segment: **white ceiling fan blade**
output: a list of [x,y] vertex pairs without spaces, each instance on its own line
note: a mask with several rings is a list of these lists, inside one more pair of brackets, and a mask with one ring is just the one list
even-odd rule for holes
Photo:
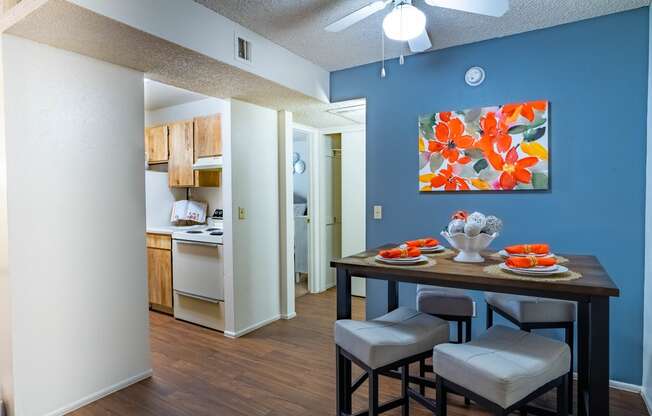
[[487,15],[495,17],[503,16],[509,9],[509,0],[424,0],[428,5],[457,10],[478,14]]
[[392,0],[378,0],[354,12],[331,24],[326,26],[325,30],[331,32],[339,32],[368,17],[379,11],[383,10]]
[[431,48],[432,44],[429,36],[427,30],[424,30],[420,35],[415,38],[409,40],[408,42],[410,50],[415,53],[423,52]]

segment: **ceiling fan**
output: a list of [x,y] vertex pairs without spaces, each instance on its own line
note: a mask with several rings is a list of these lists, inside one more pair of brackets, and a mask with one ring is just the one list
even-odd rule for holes
[[[426,29],[426,17],[424,13],[412,4],[413,0],[378,0],[358,10],[327,26],[325,30],[331,32],[340,32],[370,16],[385,9],[388,5],[392,4],[392,11],[383,19],[383,29],[386,36],[392,40],[407,41],[412,52],[422,52],[430,48],[432,44]],[[509,0],[424,0],[427,5],[497,17],[504,15],[509,8]]]

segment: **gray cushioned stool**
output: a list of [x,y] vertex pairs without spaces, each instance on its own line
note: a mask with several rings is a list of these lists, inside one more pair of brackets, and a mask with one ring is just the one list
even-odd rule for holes
[[[338,369],[342,364],[342,359],[348,359],[365,370],[362,376],[351,385],[347,384],[351,381],[341,380],[338,371],[337,390],[338,398],[350,402],[353,393],[365,380],[369,378],[369,406],[368,415],[373,416],[401,405],[406,415],[409,408],[409,398],[407,392],[409,381],[409,365],[431,354],[432,348],[437,344],[449,342],[449,326],[448,322],[412,309],[401,307],[381,317],[367,321],[339,320],[335,322],[335,338]],[[395,369],[401,367],[402,394],[400,398],[382,405],[378,404],[378,376]]]
[[[441,287],[437,286],[418,284],[416,299],[417,310],[421,312],[436,316],[450,322],[456,322],[457,328],[457,343],[467,342],[471,340],[472,328],[472,320],[475,308],[475,303],[472,297],[463,289]],[[425,359],[420,361],[419,368],[419,373],[420,377],[424,377],[427,372],[432,372],[432,367],[427,365]],[[420,393],[425,396],[425,386],[420,385]],[[465,337],[463,337],[463,324],[465,328]],[[468,398],[464,403],[469,404]]]
[[485,292],[485,299],[487,306],[487,329],[493,325],[493,312],[497,313],[518,326],[521,330],[528,331],[535,329],[559,328],[565,330],[565,341],[570,346],[571,358],[569,374],[568,395],[569,413],[573,412],[573,383],[572,376],[574,348],[574,323],[576,319],[576,311],[577,307],[575,302],[518,295]]
[[468,343],[462,344],[442,344],[435,347],[433,354],[434,371],[437,375],[437,416],[446,416],[446,392],[468,395],[477,403],[489,409],[496,415],[506,415],[519,409],[523,415],[527,410],[527,404],[553,388],[557,388],[557,414],[566,416],[568,411],[566,387],[570,365],[570,350],[567,344],[527,332],[502,326],[494,326],[485,333]]
[[463,289],[448,288],[436,286],[417,284],[417,310],[432,315],[439,317],[445,320],[457,323],[457,342],[463,342],[462,331],[462,324],[466,325],[466,341],[468,342],[471,338],[471,323],[474,312],[474,302],[472,297]]

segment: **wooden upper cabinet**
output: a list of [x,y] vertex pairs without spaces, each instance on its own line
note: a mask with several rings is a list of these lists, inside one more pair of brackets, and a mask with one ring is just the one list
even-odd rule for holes
[[168,166],[169,183],[170,187],[193,187],[195,176],[192,167],[194,160],[193,131],[193,121],[172,124],[168,126],[170,154]]
[[146,129],[145,132],[145,148],[148,163],[163,163],[168,162],[169,155],[168,126],[159,126]]
[[221,118],[220,114],[210,116],[195,118],[194,121],[194,135],[195,159],[202,157],[218,156],[222,155]]

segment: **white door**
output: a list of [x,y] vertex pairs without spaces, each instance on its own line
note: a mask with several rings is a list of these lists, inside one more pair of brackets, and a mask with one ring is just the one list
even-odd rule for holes
[[[366,250],[366,176],[365,131],[342,133],[341,172],[342,183],[341,190],[342,199],[341,204],[341,231],[342,235],[341,252],[342,257],[353,255]],[[366,297],[366,286],[364,278],[352,277],[352,295]]]

